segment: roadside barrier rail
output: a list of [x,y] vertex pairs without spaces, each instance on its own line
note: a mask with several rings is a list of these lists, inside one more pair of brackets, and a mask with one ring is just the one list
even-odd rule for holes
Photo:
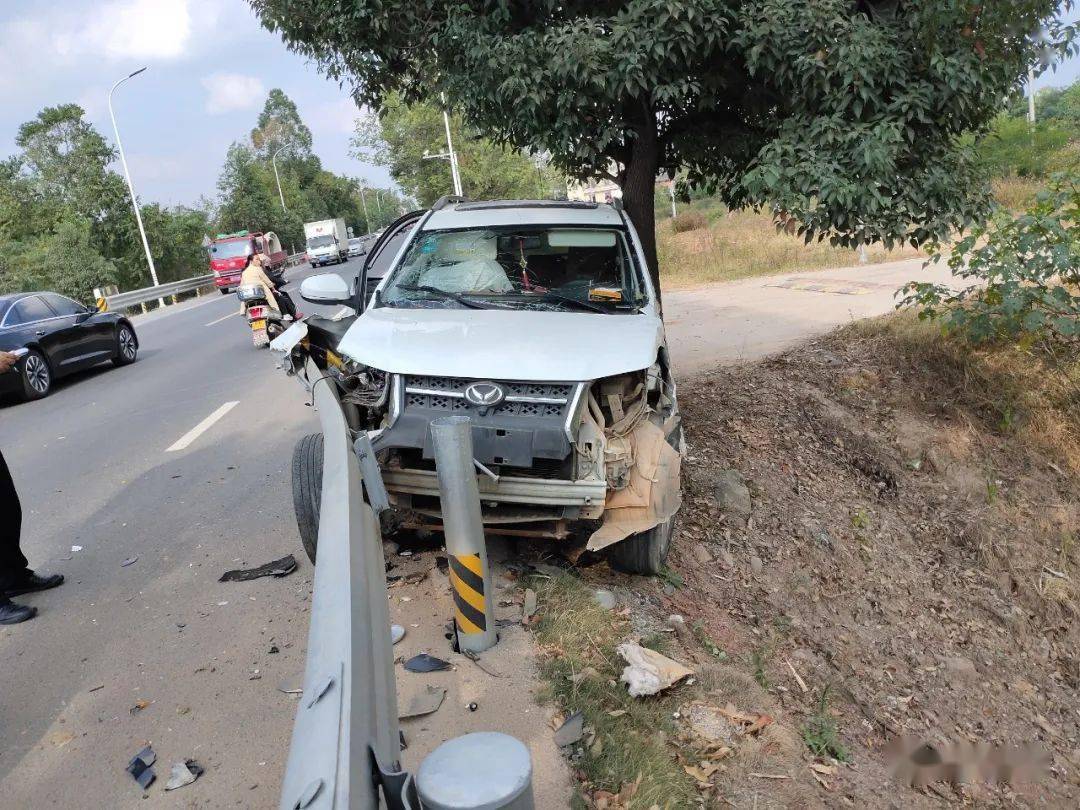
[[97,295],[97,304],[100,311],[114,310],[134,306],[181,293],[189,292],[214,284],[214,274],[208,274],[182,280],[111,295]]

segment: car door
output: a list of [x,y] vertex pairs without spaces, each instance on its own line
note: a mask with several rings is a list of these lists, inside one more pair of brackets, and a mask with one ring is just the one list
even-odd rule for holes
[[374,291],[389,270],[400,249],[416,224],[427,211],[415,211],[404,215],[386,227],[383,233],[370,247],[365,257],[363,266],[355,285],[355,308],[359,314],[366,307]]
[[115,354],[116,345],[113,321],[111,317],[102,315],[67,297],[54,293],[43,293],[42,296],[54,311],[67,320],[63,328],[61,339],[66,345],[64,352],[63,370],[67,371],[95,364]]
[[19,299],[9,310],[5,318],[4,326],[16,334],[20,343],[24,346],[36,345],[48,360],[54,372],[61,371],[70,338],[65,334],[66,328],[74,319],[60,316],[50,307],[41,295],[30,295]]

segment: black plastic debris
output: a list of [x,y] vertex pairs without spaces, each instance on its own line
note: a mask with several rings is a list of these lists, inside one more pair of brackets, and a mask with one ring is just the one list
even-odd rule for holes
[[404,668],[410,672],[423,673],[446,670],[450,669],[451,665],[449,662],[430,655],[426,653],[422,653],[415,656],[404,663]]
[[148,745],[133,757],[126,769],[144,791],[155,781],[156,776],[152,769],[152,765],[156,762],[156,755],[151,746]]
[[128,558],[121,562],[121,567],[126,567],[134,564],[138,559],[137,555],[132,557]]
[[204,769],[200,766],[196,760],[189,759],[184,761],[178,762],[173,764],[171,770],[170,778],[164,787],[166,791],[174,790],[192,783],[204,772]]
[[447,690],[446,687],[427,685],[424,691],[412,695],[405,706],[399,713],[399,719],[403,720],[428,715],[438,710],[442,704]]
[[267,576],[282,577],[294,572],[298,566],[294,555],[290,554],[284,557],[255,568],[230,570],[226,572],[219,578],[219,582],[234,581],[247,581]]
[[471,702],[467,704],[468,711],[473,712],[478,711],[478,704],[475,702]]

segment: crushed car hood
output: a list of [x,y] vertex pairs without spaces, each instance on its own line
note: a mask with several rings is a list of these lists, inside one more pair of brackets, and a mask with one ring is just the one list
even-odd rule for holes
[[504,310],[406,309],[382,307],[369,310],[356,320],[339,344],[340,353],[360,363],[393,373],[487,379],[535,381],[585,381],[645,368],[654,362],[663,338],[663,322],[654,314],[614,314]]

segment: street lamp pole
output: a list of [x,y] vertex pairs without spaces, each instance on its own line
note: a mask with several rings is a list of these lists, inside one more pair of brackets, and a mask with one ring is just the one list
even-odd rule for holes
[[[148,67],[143,67],[122,78],[113,84],[107,96],[107,102],[122,165],[129,190],[136,220],[154,287],[159,286],[158,278],[142,220],[136,194],[126,160],[126,158],[112,104],[113,93],[119,85],[145,71]],[[162,296],[158,300],[161,307],[166,306]]]
[[463,196],[461,181],[457,159],[452,143],[450,121],[449,115],[445,106],[446,102],[446,97],[443,93],[442,98],[444,104],[443,113],[445,131],[447,144],[447,148],[452,174],[455,195],[459,197]]
[[278,172],[276,165],[276,158],[278,154],[289,146],[289,144],[285,144],[278,148],[272,155],[272,162],[277,188],[279,195],[280,202],[283,212],[286,212],[287,210],[284,200]]

